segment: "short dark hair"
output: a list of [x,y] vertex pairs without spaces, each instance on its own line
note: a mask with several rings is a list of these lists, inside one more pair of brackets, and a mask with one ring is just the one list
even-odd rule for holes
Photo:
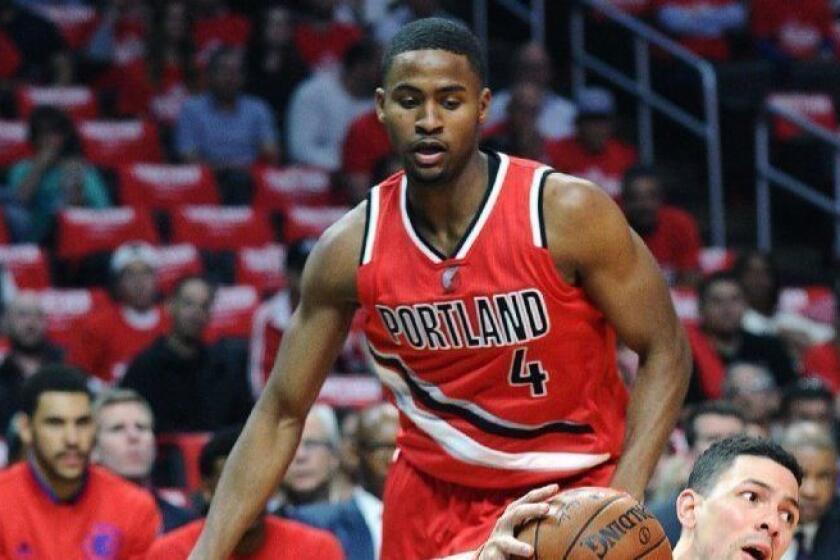
[[651,165],[637,164],[628,169],[623,176],[621,189],[623,194],[626,194],[630,186],[637,180],[641,178],[651,178],[655,180],[660,187],[660,191],[662,188],[662,175],[657,168]]
[[87,384],[87,377],[82,370],[72,366],[61,364],[51,364],[42,367],[33,375],[25,381],[21,390],[21,411],[32,418],[37,408],[40,397],[43,393],[50,392],[73,393],[85,393],[92,401],[92,394]]
[[765,457],[777,463],[791,472],[797,481],[797,485],[801,484],[803,475],[801,467],[793,456],[779,445],[767,439],[753,437],[745,435],[735,435],[716,442],[698,458],[690,474],[687,487],[703,495],[709,492],[717,482],[723,472],[727,470],[738,456],[748,456]]
[[401,28],[388,45],[383,56],[382,67],[382,77],[385,78],[396,56],[406,52],[421,50],[443,50],[459,55],[464,55],[479,78],[481,85],[486,84],[487,72],[487,65],[483,50],[478,39],[465,25],[449,19],[435,17],[419,19]]
[[799,400],[822,400],[832,404],[833,402],[833,396],[831,391],[827,385],[822,379],[814,377],[800,377],[784,388],[780,405],[780,414],[782,418],[787,418],[790,413],[790,409],[793,402]]
[[724,401],[708,401],[702,403],[691,409],[684,422],[684,430],[686,441],[690,447],[694,447],[697,439],[697,433],[694,424],[698,417],[706,415],[715,415],[736,418],[746,425],[746,419],[742,411],[736,407],[731,403]]
[[702,279],[697,289],[698,299],[698,303],[701,307],[705,302],[708,292],[715,283],[722,282],[731,282],[736,284],[742,289],[744,289],[738,277],[731,270],[720,270],[712,273]]
[[229,456],[242,431],[242,426],[236,425],[220,430],[214,433],[209,440],[202,448],[199,459],[199,467],[200,473],[203,479],[208,479],[214,474],[215,464],[217,460]]

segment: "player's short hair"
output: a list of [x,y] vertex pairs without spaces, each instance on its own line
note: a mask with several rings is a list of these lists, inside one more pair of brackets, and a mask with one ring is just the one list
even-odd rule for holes
[[99,417],[104,409],[120,404],[131,403],[137,404],[143,408],[148,414],[154,426],[154,414],[148,401],[136,391],[132,389],[122,388],[113,388],[105,391],[98,395],[93,404],[93,413],[98,425]]
[[208,441],[202,448],[199,458],[199,469],[202,479],[208,479],[214,475],[215,464],[217,460],[228,457],[232,451],[235,444],[241,434],[243,427],[236,425],[220,430],[214,433]]
[[684,430],[686,441],[690,447],[694,447],[697,439],[697,433],[695,423],[698,418],[705,415],[715,415],[734,418],[746,425],[746,419],[742,411],[729,402],[723,401],[708,401],[702,403],[691,409],[684,422]]
[[700,283],[697,290],[699,306],[701,306],[705,303],[708,293],[712,286],[719,282],[731,282],[737,284],[743,291],[743,287],[738,277],[731,270],[724,270],[714,272],[703,278]]
[[803,475],[801,467],[793,456],[779,445],[767,439],[753,437],[745,435],[735,435],[723,439],[711,445],[697,460],[690,474],[687,486],[702,495],[707,495],[713,488],[721,476],[739,456],[751,456],[768,458],[790,471],[795,477],[797,485],[801,484]]
[[419,19],[401,28],[388,45],[384,53],[382,63],[382,78],[386,77],[395,57],[402,53],[420,50],[442,50],[466,57],[479,78],[481,85],[486,84],[487,72],[487,65],[483,50],[477,37],[463,24],[449,19],[435,17]]
[[791,407],[794,402],[800,400],[823,400],[831,405],[833,402],[833,396],[831,391],[822,379],[814,377],[800,377],[784,388],[780,405],[780,416],[785,419],[789,416]]
[[338,451],[341,444],[341,437],[337,417],[334,409],[329,405],[322,403],[317,403],[312,406],[309,414],[317,418],[325,432],[328,440],[333,451]]
[[828,451],[836,457],[838,453],[837,446],[829,429],[823,425],[812,421],[796,421],[785,428],[779,438],[778,443],[784,448],[789,451],[806,448]]
[[27,415],[32,417],[37,409],[41,395],[47,392],[74,393],[82,393],[92,400],[92,394],[87,384],[87,377],[79,368],[62,364],[51,364],[42,367],[33,375],[25,381],[21,390],[21,410]]

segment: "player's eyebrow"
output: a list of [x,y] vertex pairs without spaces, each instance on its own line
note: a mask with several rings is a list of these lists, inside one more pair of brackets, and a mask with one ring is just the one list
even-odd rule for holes
[[[773,491],[772,487],[766,483],[755,479],[747,479],[742,482],[745,484],[752,484],[760,487],[768,491]],[[783,500],[788,502],[798,510],[800,509],[799,503],[797,499],[791,496],[783,496]]]
[[[459,84],[451,84],[440,87],[435,90],[435,93],[450,93],[466,91],[468,89],[464,86]],[[413,93],[423,93],[423,90],[417,87],[407,83],[398,83],[393,89],[394,92],[401,91],[407,91]]]

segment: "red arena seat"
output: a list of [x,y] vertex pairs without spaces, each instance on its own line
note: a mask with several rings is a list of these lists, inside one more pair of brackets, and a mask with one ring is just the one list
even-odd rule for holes
[[157,278],[160,291],[164,294],[170,294],[179,280],[187,276],[201,274],[204,268],[198,251],[193,245],[185,243],[175,245],[163,246],[156,248],[157,254]]
[[262,246],[273,241],[273,233],[266,214],[248,207],[186,206],[175,211],[172,222],[172,239],[174,243],[191,243],[200,249],[214,251],[235,250],[245,247]]
[[146,163],[134,163],[120,166],[118,173],[121,199],[122,203],[137,208],[144,208],[167,210],[171,211],[180,206],[193,205],[215,205],[219,203],[218,192],[213,174],[207,166],[199,165],[177,165]]
[[211,434],[203,433],[167,433],[157,436],[158,454],[160,459],[166,460],[171,452],[177,453],[180,457],[180,462],[183,467],[184,491],[194,492],[200,489],[201,479],[199,463],[201,451]]
[[22,121],[16,121],[0,120],[0,167],[6,167],[20,160],[32,155],[32,149],[28,142],[28,132],[26,123]]
[[47,318],[47,333],[50,340],[60,345],[67,347],[75,337],[76,322],[89,314],[95,309],[101,309],[111,304],[110,298],[104,290],[96,289],[46,289],[38,292],[39,298],[45,310]]
[[154,244],[158,244],[158,236],[151,218],[147,213],[141,213],[130,207],[121,207],[100,210],[72,208],[59,213],[57,230],[58,234],[57,256],[64,259],[75,260],[95,253],[114,250],[123,243],[130,241],[144,241]]
[[217,341],[221,338],[226,337],[249,338],[252,317],[260,302],[257,290],[252,286],[219,286],[213,306],[212,318],[204,338],[210,343]]
[[161,149],[156,125],[150,121],[134,120],[123,121],[89,120],[81,123],[78,127],[84,153],[89,160],[96,165],[114,168],[129,162],[156,162],[161,160]]
[[[767,98],[770,104],[789,110],[802,116],[816,124],[832,131],[837,128],[837,120],[833,101],[831,95],[819,93],[793,92],[772,94]],[[780,140],[787,140],[797,137],[801,132],[797,126],[781,119],[774,119],[774,136]]]
[[44,87],[38,86],[21,86],[16,92],[18,112],[23,119],[28,118],[34,108],[41,105],[47,105],[56,107],[65,111],[74,119],[95,119],[98,114],[98,105],[92,89],[84,86],[48,86]]
[[270,244],[262,247],[251,247],[240,249],[237,253],[235,267],[235,280],[237,284],[244,284],[254,286],[261,294],[268,294],[280,290],[285,284],[284,268],[286,251],[284,246],[277,244]]
[[318,237],[331,225],[344,215],[350,209],[342,206],[319,207],[295,206],[289,210],[284,221],[283,234],[284,240],[289,244],[306,237]]
[[325,171],[320,169],[302,166],[291,166],[282,168],[267,166],[257,166],[252,173],[255,186],[254,207],[275,211],[285,212],[294,205],[301,205],[318,206],[329,205],[332,201],[332,189],[329,174]]
[[97,21],[96,9],[91,6],[75,5],[62,6],[58,5],[36,5],[33,9],[50,21],[57,27],[68,46],[74,51],[86,44],[95,29]]
[[49,266],[43,250],[35,244],[22,244],[20,245],[0,245],[0,264],[11,273],[17,288],[41,290],[51,286]]

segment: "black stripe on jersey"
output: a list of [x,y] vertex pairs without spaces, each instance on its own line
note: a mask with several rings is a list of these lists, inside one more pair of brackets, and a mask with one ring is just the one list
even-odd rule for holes
[[549,175],[556,172],[556,171],[552,169],[544,172],[540,180],[538,187],[538,199],[537,204],[540,239],[541,247],[547,248],[547,236],[545,227],[544,210],[544,190],[545,184]]
[[483,431],[489,434],[518,439],[527,439],[546,434],[554,433],[577,434],[589,434],[594,433],[594,429],[588,424],[560,420],[531,428],[520,428],[497,424],[467,409],[452,403],[444,403],[437,400],[414,380],[405,366],[399,359],[381,355],[369,345],[371,354],[376,362],[389,369],[399,371],[416,399],[423,403],[427,408],[461,418]]
[[368,236],[370,232],[371,209],[372,205],[372,189],[370,189],[366,197],[367,202],[365,216],[365,224],[361,249],[359,260],[360,267],[364,262],[364,257],[368,242]]

